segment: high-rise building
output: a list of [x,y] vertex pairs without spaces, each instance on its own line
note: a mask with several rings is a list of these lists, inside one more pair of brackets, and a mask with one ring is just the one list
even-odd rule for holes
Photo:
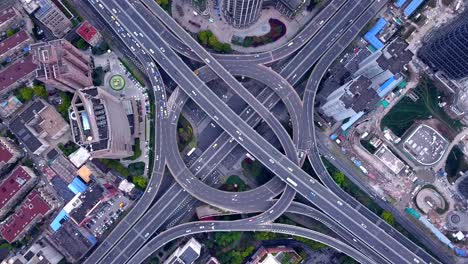
[[48,28],[54,36],[59,38],[63,37],[66,33],[72,29],[72,24],[70,20],[65,15],[51,0],[20,0],[22,4],[24,9],[31,15],[32,15]]
[[259,19],[261,12],[262,8],[263,0],[223,0],[223,4],[222,7],[224,16],[228,23],[235,27],[240,28],[245,28],[255,23]]
[[460,79],[468,76],[468,12],[461,14],[458,19],[436,31],[423,46],[420,50],[418,54],[422,61],[424,62],[433,69],[443,71],[449,78],[456,79]]
[[129,121],[121,101],[101,88],[95,87],[90,87],[76,91],[74,98],[73,96],[70,112],[70,120],[72,128],[72,132],[75,143],[88,149],[92,157],[99,158],[109,158],[114,159],[127,157],[133,154],[132,146],[133,142]]
[[65,91],[73,92],[76,90],[87,87],[92,86],[92,77],[91,58],[80,51],[69,42],[63,39],[60,39],[42,43],[37,43],[30,46],[33,57],[33,62],[37,65],[36,78],[46,84]]

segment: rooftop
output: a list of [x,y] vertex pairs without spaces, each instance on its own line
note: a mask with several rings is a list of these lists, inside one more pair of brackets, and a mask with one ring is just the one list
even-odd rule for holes
[[38,192],[34,191],[27,196],[25,200],[22,204],[19,210],[17,210],[15,214],[10,217],[6,223],[1,226],[1,231],[2,237],[6,239],[10,243],[18,239],[19,235],[31,224],[36,221],[38,217],[43,217],[48,213],[51,208],[46,201],[42,198]]
[[16,62],[11,65],[1,72],[0,73],[0,92],[5,89],[9,87],[16,82],[22,79],[32,73],[36,70],[36,65],[32,61],[32,55],[28,55],[27,57],[22,60]]
[[97,34],[97,32],[96,28],[91,25],[88,21],[84,21],[81,25],[76,31],[78,35],[88,42]]
[[14,36],[9,37],[0,43],[0,56],[6,53],[12,49],[23,43],[29,39],[29,36],[26,31],[22,30],[13,35]]
[[51,239],[59,248],[60,252],[69,256],[76,260],[80,259],[86,253],[95,245],[96,241],[92,235],[84,233],[69,220],[65,220],[65,221],[61,223],[61,228],[56,232],[52,234]]
[[449,144],[447,140],[437,131],[431,127],[423,124],[421,124],[408,135],[403,143],[403,148],[410,156],[421,164],[427,166],[434,164],[440,160],[445,152]]
[[93,186],[89,186],[87,190],[81,194],[79,198],[82,202],[80,206],[76,208],[71,212],[70,213],[70,217],[74,219],[77,224],[79,224],[85,219],[87,214],[96,206],[102,197],[104,192],[104,188],[103,188],[98,184],[94,184]]
[[13,7],[10,7],[4,10],[0,11],[0,25],[15,17],[16,15],[16,13]]
[[6,179],[1,183],[0,188],[0,209],[2,209],[10,200],[21,188],[23,185],[31,179],[31,175],[21,166],[19,166],[14,169]]
[[9,162],[12,157],[13,159],[13,154],[8,147],[1,139],[0,142],[0,165],[4,164]]

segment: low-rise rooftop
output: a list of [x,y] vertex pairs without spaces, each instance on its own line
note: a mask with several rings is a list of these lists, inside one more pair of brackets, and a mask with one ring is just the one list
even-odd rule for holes
[[39,217],[43,217],[52,209],[49,205],[40,195],[38,191],[33,191],[27,196],[25,200],[22,204],[19,210],[9,218],[7,222],[0,227],[2,237],[11,243],[19,239],[24,232],[26,231],[28,226],[30,226],[37,221]]

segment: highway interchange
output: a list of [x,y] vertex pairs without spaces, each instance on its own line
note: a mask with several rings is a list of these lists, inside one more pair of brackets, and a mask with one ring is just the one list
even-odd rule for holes
[[[318,154],[313,122],[313,104],[318,83],[327,67],[384,5],[386,1],[360,1],[357,5],[351,1],[333,1],[310,23],[286,45],[273,51],[256,54],[210,54],[189,35],[152,0],[133,1],[105,0],[88,0],[94,8],[147,68],[147,72],[153,87],[157,114],[155,118],[155,157],[152,177],[146,192],[135,207],[87,259],[85,263],[139,263],[165,243],[181,236],[202,232],[241,230],[247,231],[266,230],[299,235],[323,242],[340,250],[364,263],[438,263],[431,256],[402,236],[396,240],[348,203],[348,197],[337,196],[300,169],[306,152],[317,174],[325,183],[329,178]],[[238,143],[242,146],[278,176],[265,185],[250,191],[236,194],[219,191],[209,185],[211,173],[222,160]],[[175,127],[182,108],[189,98],[199,105],[224,131],[214,142],[196,162],[187,167],[177,149],[175,139]],[[172,215],[191,199],[190,195],[200,200],[234,212],[264,212],[255,217],[234,222],[214,222],[190,223],[170,228],[155,237],[145,244]],[[305,229],[274,224],[274,220],[285,212],[294,210],[293,201],[296,191],[322,211],[320,218],[334,227],[346,243]],[[204,84],[216,78],[223,80],[250,105],[240,114],[235,113]],[[269,110],[281,100],[284,102],[293,123],[293,141]],[[286,157],[253,129],[262,119],[266,121],[278,138],[286,152]],[[245,76],[259,81],[267,87],[258,97],[252,96],[233,76]],[[172,184],[161,197],[155,198],[162,180],[166,163],[179,184]],[[180,86],[166,99],[164,84],[153,60]],[[314,64],[317,64],[308,80],[303,103],[293,88]],[[190,70],[175,52],[207,64],[196,74]],[[270,63],[296,53],[297,54],[277,72],[258,64]],[[278,200],[272,199],[283,192]],[[238,60],[246,61],[240,66]]]

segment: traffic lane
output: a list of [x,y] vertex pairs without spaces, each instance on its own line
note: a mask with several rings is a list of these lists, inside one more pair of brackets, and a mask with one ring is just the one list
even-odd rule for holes
[[[226,133],[219,137],[215,142],[222,142],[220,146],[210,148],[201,155],[190,167],[191,171],[195,170],[194,174],[198,177],[203,180],[205,175],[208,175],[222,160],[222,158],[227,156],[232,149],[237,146],[237,142]],[[243,194],[257,197],[258,199],[269,200],[280,193],[286,185],[280,180],[275,177],[263,185],[254,189],[243,192]],[[170,124],[173,130],[168,132],[169,135],[174,135],[177,123],[177,118],[180,114],[182,108],[189,97],[177,87],[170,99],[171,111],[171,116],[170,120],[174,120]],[[205,170],[208,166],[209,170]],[[176,104],[172,102],[179,102]],[[249,119],[247,119],[250,125]]]
[[[149,205],[154,196],[146,197],[144,195],[131,211],[124,219],[111,233],[107,238],[105,243],[101,244],[93,253],[87,260],[90,263],[96,263],[98,259],[103,255],[110,249],[112,244],[120,238],[122,234],[126,232],[133,223],[142,215],[145,210]],[[153,186],[157,185],[158,179],[161,180],[162,172],[159,177],[155,174],[150,182],[150,186],[153,185]],[[148,63],[151,59],[142,55],[141,53],[137,53],[137,58]],[[154,170],[160,170],[165,168],[155,161]],[[158,125],[159,121],[155,121],[156,127],[162,127]],[[110,23],[111,27],[112,29],[112,24]],[[158,71],[157,67],[155,71]],[[122,40],[123,44],[125,42]],[[158,148],[156,146],[156,151]]]
[[280,224],[262,225],[251,225],[242,223],[241,225],[236,225],[235,221],[231,222],[206,222],[202,225],[197,225],[197,223],[191,223],[183,224],[168,230],[155,237],[149,242],[135,255],[127,262],[132,264],[141,263],[153,253],[165,244],[177,238],[204,232],[218,232],[247,231],[268,231],[300,236],[326,244],[352,257],[361,263],[376,263],[352,247],[341,241],[315,231],[299,227]]
[[[347,0],[333,0],[317,14],[290,42],[278,48],[271,51],[252,54],[212,54],[215,58],[223,62],[234,62],[243,61],[248,63],[257,64],[261,64],[270,63],[285,57],[295,52],[302,47],[304,43],[311,39],[325,23],[327,23],[334,14]],[[181,41],[174,36],[168,37],[169,38],[164,40],[178,49],[177,51],[192,58],[196,56],[189,47],[184,44],[176,43]],[[147,8],[136,1],[133,1],[133,6],[145,17],[149,18],[154,16],[153,13],[149,13]],[[156,28],[161,29],[163,25],[159,19],[148,19],[149,23]],[[167,31],[161,31],[165,36]],[[144,4],[148,4],[145,1]]]
[[[199,79],[194,77],[190,70],[185,66],[179,57],[171,56],[172,51],[169,52],[169,56],[165,56],[164,52],[157,51],[153,56],[166,70],[175,80],[177,80],[182,88],[186,88],[187,93],[193,92],[196,96],[192,96],[195,102],[207,109],[212,108],[207,112],[212,118],[215,114],[219,114],[224,122],[219,123],[223,127],[233,136],[235,135],[235,129],[238,128],[243,131],[248,131],[249,137],[256,137],[255,139],[249,138],[242,144],[249,150],[255,150],[251,153],[265,154],[269,157],[273,158],[278,161],[282,155],[266,142],[262,142],[262,138],[254,131],[249,127],[226,107],[223,102],[218,99],[210,90],[205,87],[204,83],[200,83]],[[288,164],[296,169],[297,166],[285,159],[281,159],[281,163]],[[252,144],[254,142],[258,142],[263,143],[263,149],[254,148],[256,143]],[[288,175],[297,179],[297,176],[292,175],[286,171],[283,166],[282,173],[287,172],[283,176]],[[265,164],[267,164],[268,160],[264,158],[260,160]],[[197,96],[195,91],[201,94]],[[266,153],[264,152],[270,148],[272,148]],[[229,118],[225,115],[229,113]],[[166,57],[169,61],[165,61]],[[203,87],[203,90],[199,89]],[[164,45],[164,43],[159,44]]]
[[[440,245],[436,244],[433,240],[428,238],[424,232],[417,227],[390,204],[375,197],[375,194],[359,182],[353,180],[358,178],[355,171],[349,169],[345,163],[337,157],[335,160],[331,160],[332,164],[347,175],[352,175],[350,178],[354,183],[358,185],[360,189],[365,191],[370,197],[374,197],[374,201],[378,203],[383,209],[391,212],[395,216],[395,220],[401,224],[404,228],[412,233],[416,238],[434,251],[439,258],[450,262],[452,258],[447,255],[443,250],[442,252]],[[405,237],[383,221],[376,215],[363,206],[361,206],[358,210],[364,215],[376,223],[379,222],[379,225],[383,230],[419,255],[425,261],[435,263],[438,261],[431,256],[427,252],[421,251],[421,249],[410,240]],[[346,201],[354,207],[358,207],[360,203],[346,193],[342,194],[344,192],[330,177],[326,177],[324,184],[326,185],[336,193],[342,197],[346,198]],[[327,148],[323,147],[319,144],[321,151],[324,155],[332,155]],[[445,258],[441,258],[441,256],[445,256]]]
[[[157,15],[176,35],[179,38],[193,50],[218,76],[222,80],[256,111],[275,132],[289,158],[297,160],[296,150],[294,144],[285,129],[281,124],[264,105],[259,102],[237,79],[230,74],[228,70],[224,67],[191,36],[156,3],[146,1],[145,3],[150,6],[153,13]],[[137,25],[145,24],[148,25],[142,16],[136,12],[133,5],[126,5],[125,1],[114,0],[120,2],[120,8],[131,14],[138,16],[140,20],[133,19]],[[150,32],[144,32],[147,34]]]
[[315,38],[306,44],[302,50],[300,50],[296,57],[305,60],[308,58],[313,58],[313,61],[309,61],[308,63],[302,63],[298,64],[290,61],[282,71],[280,74],[294,85],[293,81],[296,82],[301,79],[301,75],[297,73],[301,68],[301,73],[305,73],[304,67],[309,67],[315,63],[320,58],[316,54],[321,54],[333,44],[340,32],[350,26],[350,22],[358,17],[367,7],[373,1],[369,0],[362,0],[357,4],[353,1],[348,2],[339,10],[337,14],[331,22],[326,24],[317,34]]

